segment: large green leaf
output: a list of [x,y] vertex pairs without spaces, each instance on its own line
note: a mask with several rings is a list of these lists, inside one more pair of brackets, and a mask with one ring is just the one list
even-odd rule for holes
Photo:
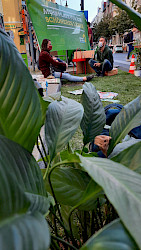
[[79,208],[79,209],[83,210],[88,211],[92,210],[97,207],[97,198],[98,198],[103,195],[103,193],[101,187],[95,182],[91,179],[79,203],[77,203],[77,205]]
[[98,135],[101,133],[106,122],[106,118],[103,106],[102,105],[101,101],[97,92],[95,88],[92,83],[85,83],[83,86],[83,91],[81,99],[82,104],[84,108],[84,113],[83,118],[81,122],[81,128],[83,132],[84,137],[83,139],[84,145],[91,141]]
[[130,8],[126,3],[123,2],[125,1],[117,0],[110,0],[111,2],[115,4],[122,9],[126,11],[129,16],[135,23],[139,29],[140,31],[141,29],[141,14],[133,9],[134,8]]
[[56,155],[56,153],[61,151],[71,138],[77,129],[79,125],[83,115],[83,108],[81,104],[73,100],[63,97],[62,96],[62,101],[55,101],[49,105],[49,107],[46,114],[45,133],[46,142],[49,150],[49,153],[52,160],[55,155]]
[[19,185],[25,193],[31,203],[31,205],[29,209],[31,211],[40,211],[40,212],[45,214],[48,210],[50,204],[48,198],[44,185],[43,178],[40,170],[39,167],[31,154],[26,150],[16,143],[0,135],[0,163],[2,168],[8,170],[10,175],[14,175],[14,177]]
[[53,171],[51,175],[51,181],[55,195],[60,204],[69,205],[67,206],[75,207],[79,207],[79,209],[88,211],[94,208],[95,206],[95,202],[96,198],[100,195],[101,188],[93,181],[91,179],[87,174],[87,173],[81,170],[69,167],[58,167],[53,170]]
[[80,163],[80,161],[79,156],[74,153],[69,153],[68,150],[65,150],[60,152],[61,161],[69,161],[73,163],[73,162],[77,163],[75,162]]
[[138,97],[126,105],[116,117],[111,126],[110,131],[110,136],[112,137],[108,151],[108,155],[110,154],[113,149],[116,145],[118,143],[129,133],[129,131],[135,127],[140,125],[141,123],[141,96],[138,96]]
[[47,102],[50,103],[56,100],[59,100],[57,101],[61,100],[61,92],[55,92],[57,93],[50,94],[45,97],[42,98]]
[[87,158],[80,156],[81,164],[82,166],[92,178],[96,182],[102,187],[106,195],[117,211],[120,217],[124,224],[135,240],[137,244],[141,247],[141,226],[140,228],[141,222],[141,175],[127,168],[120,164],[107,159],[94,157],[92,158]]
[[116,162],[120,163],[133,170],[136,172],[140,173],[141,175],[141,142],[139,142],[135,144],[122,151],[122,152],[110,159]]
[[61,92],[56,92],[58,93],[54,93],[42,98],[43,97],[39,96],[40,97],[40,101],[42,109],[42,114],[43,112],[42,119],[42,124],[44,125],[45,118],[46,116],[46,112],[49,105],[51,103],[55,100],[61,100]]
[[45,250],[49,248],[50,242],[50,236],[48,227],[47,223],[42,215],[36,212],[37,213],[31,214],[22,214],[16,215],[11,218],[8,218],[4,221],[0,222],[0,248],[3,250],[33,250]]
[[84,250],[135,250],[139,249],[134,241],[119,219],[112,222],[106,226],[101,230],[90,238],[81,249]]
[[[3,158],[4,159],[0,158],[0,191],[1,189],[0,196],[0,205],[1,203],[0,210],[0,221],[7,220],[7,217],[11,218],[14,214],[22,214],[28,211],[29,207],[30,207],[30,203],[21,187],[19,186],[14,173],[9,169],[7,163],[4,161],[7,159]],[[7,157],[8,159],[8,154]]]
[[[9,250],[7,249],[13,250],[17,249],[18,250],[41,249],[45,250],[49,247],[50,241],[49,232],[47,223],[42,215],[37,212],[33,213],[29,212],[30,207],[30,203],[28,199],[23,190],[22,185],[20,186],[21,181],[22,177],[21,178],[19,174],[19,179],[15,176],[15,172],[11,169],[10,165],[14,163],[14,159],[11,159],[9,149],[11,149],[7,147],[7,155],[1,154],[0,159],[0,205],[1,203],[0,210],[0,249],[5,250]],[[0,145],[0,152],[6,150],[6,148],[3,149],[4,143]],[[24,175],[24,168],[22,173],[21,171],[21,175]],[[9,160],[5,159],[9,157]],[[17,150],[17,154],[19,153]],[[15,164],[16,166],[16,159]],[[31,183],[32,186],[32,180]]]
[[58,167],[54,169],[51,174],[51,181],[55,195],[60,204],[62,204],[70,206],[75,206],[81,199],[88,185],[90,180],[91,180],[87,173],[81,170],[72,168],[70,167]]
[[30,74],[20,54],[15,46],[13,42],[9,37],[4,31],[0,30],[0,134],[4,135],[8,138],[18,143],[24,147],[31,152],[39,132],[41,125],[42,113],[39,96],[35,88],[34,83]]

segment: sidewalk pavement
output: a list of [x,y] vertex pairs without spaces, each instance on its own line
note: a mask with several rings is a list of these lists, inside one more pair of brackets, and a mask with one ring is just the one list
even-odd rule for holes
[[[39,71],[37,67],[35,67],[35,71],[32,70],[32,66],[30,66],[28,67],[31,75],[32,75],[33,79],[38,79],[36,80],[40,82],[38,83],[43,83],[45,86],[45,84],[47,80],[48,79],[44,78],[41,72],[42,71]],[[60,91],[61,84],[54,84],[56,83],[50,84],[49,82],[47,89],[47,93],[48,95],[53,94],[59,91]],[[45,140],[45,126],[43,126],[40,131],[40,135],[42,139],[46,152],[48,152],[47,146]],[[38,150],[37,145],[35,145],[32,153],[33,155],[37,162],[41,157],[40,152]],[[38,136],[38,141],[39,147],[43,156],[44,158],[45,156],[44,151],[40,140]],[[41,169],[44,168],[45,168],[44,162],[43,161],[39,161],[38,164]],[[73,68],[71,67],[69,67],[67,71],[68,72],[72,72]],[[44,96],[46,96],[46,91],[44,91]]]
[[[34,72],[32,69],[32,66],[30,66],[29,68],[28,66],[31,76],[32,74],[33,79],[37,79],[42,86],[42,83],[44,83],[44,86],[47,79],[45,79],[41,73],[41,71],[39,71],[36,67]],[[48,95],[56,93],[58,90],[59,84],[48,84],[47,91],[47,93]],[[45,140],[45,126],[42,126],[41,130],[40,131],[40,135],[44,145],[46,152],[48,152],[47,146]],[[36,160],[37,162],[40,158],[41,160],[41,155],[37,147],[37,145],[35,145],[33,150],[32,153],[34,157]],[[38,144],[40,149],[43,156],[44,158],[45,156],[45,154],[40,140],[38,136]],[[38,164],[41,169],[45,168],[45,165],[43,161],[39,161],[41,162],[38,162]],[[44,93],[44,98],[46,95],[46,91],[42,92]]]
[[127,62],[127,61],[118,60],[114,60],[115,65],[117,63],[124,64],[130,66],[131,61]]

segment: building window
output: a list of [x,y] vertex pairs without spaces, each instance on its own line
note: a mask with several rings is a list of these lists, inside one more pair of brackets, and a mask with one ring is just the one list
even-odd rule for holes
[[24,35],[21,35],[20,38],[20,45],[24,45]]

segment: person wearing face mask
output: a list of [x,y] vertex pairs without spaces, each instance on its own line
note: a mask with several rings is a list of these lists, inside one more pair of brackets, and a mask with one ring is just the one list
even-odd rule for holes
[[[74,76],[68,73],[61,73],[65,71],[68,66],[67,64],[60,59],[58,58],[52,57],[50,54],[51,49],[52,51],[52,45],[50,40],[48,39],[44,39],[42,42],[42,49],[39,58],[39,67],[41,71],[45,78],[51,75],[50,67],[52,66],[54,69],[52,73],[52,75],[56,78],[67,79],[68,81],[77,82],[81,82],[90,81],[94,76],[95,75],[91,75],[83,77]],[[61,72],[55,71],[55,67],[56,68],[60,69]]]
[[90,59],[89,62],[90,66],[95,70],[96,74],[97,77],[102,76],[102,78],[105,74],[105,71],[111,71],[113,68],[113,56],[112,52],[108,46],[106,44],[106,39],[103,37],[102,36],[99,40],[98,47],[98,49],[96,53],[97,55],[97,61],[93,60],[95,59]]

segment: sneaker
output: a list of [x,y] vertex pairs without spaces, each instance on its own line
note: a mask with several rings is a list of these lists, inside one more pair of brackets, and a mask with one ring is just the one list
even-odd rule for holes
[[96,74],[95,78],[96,77],[104,77],[104,76],[101,72],[100,74]]
[[100,77],[104,77],[104,75],[102,73],[98,76]]
[[85,77],[88,79],[86,81],[88,82],[92,79],[94,78],[94,74],[90,75]]
[[99,77],[99,75],[97,74],[95,74],[94,77],[95,78]]

